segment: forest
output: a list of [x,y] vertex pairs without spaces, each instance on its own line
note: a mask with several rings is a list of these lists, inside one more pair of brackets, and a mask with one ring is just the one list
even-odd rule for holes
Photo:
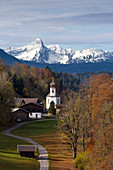
[[89,77],[95,75],[96,76],[103,73],[106,74],[110,75],[113,79],[113,72],[105,71],[97,71],[95,72],[88,72],[76,73],[72,73],[73,77],[74,77],[80,80],[80,81],[84,81],[84,79],[89,79]]
[[[57,90],[58,93],[61,94],[63,90],[70,89],[70,90],[73,89],[74,91],[78,91],[80,81],[71,75],[72,74],[52,72],[50,68],[48,66],[44,69],[45,68],[37,68],[33,66],[29,66],[26,64],[21,64],[16,62],[15,64],[9,65],[6,64],[1,61],[3,60],[0,60],[0,105],[4,113],[5,107],[7,111],[5,111],[7,114],[3,115],[5,116],[4,119],[5,120],[1,120],[4,124],[6,119],[7,122],[11,118],[7,119],[10,108],[14,106],[14,97],[22,97],[27,98],[25,97],[39,98],[40,101],[44,101],[42,102],[45,103],[45,98],[49,91],[51,81],[53,80],[56,82]],[[3,119],[3,116],[1,113],[0,117],[2,117],[1,119]],[[9,99],[10,97],[10,101]],[[7,104],[7,108],[6,106]],[[9,108],[8,106],[9,104]]]
[[88,80],[81,83],[80,87],[78,92],[70,92],[66,94],[66,107],[59,113],[58,118],[59,125],[58,125],[60,132],[61,140],[64,146],[72,153],[75,165],[81,170],[108,170],[113,170],[113,80],[110,75],[102,73],[96,76],[90,76]]

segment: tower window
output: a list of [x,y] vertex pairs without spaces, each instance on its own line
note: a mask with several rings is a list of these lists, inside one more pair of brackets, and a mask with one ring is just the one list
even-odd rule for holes
[[52,90],[52,93],[54,93],[54,90]]
[[49,104],[49,100],[48,98],[48,102]]

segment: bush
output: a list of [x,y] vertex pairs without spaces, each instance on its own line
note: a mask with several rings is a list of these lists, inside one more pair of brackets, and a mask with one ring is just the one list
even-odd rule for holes
[[83,170],[88,169],[86,170],[90,169],[89,166],[90,161],[88,157],[88,154],[85,152],[83,152],[78,155],[77,156],[75,159],[74,164],[80,169],[78,170]]

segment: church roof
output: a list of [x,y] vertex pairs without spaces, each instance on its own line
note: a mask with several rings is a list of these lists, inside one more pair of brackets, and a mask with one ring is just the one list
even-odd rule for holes
[[55,83],[53,79],[52,82],[51,81],[50,86],[55,86]]
[[60,97],[58,93],[54,96],[50,96],[50,92],[47,96],[48,97]]

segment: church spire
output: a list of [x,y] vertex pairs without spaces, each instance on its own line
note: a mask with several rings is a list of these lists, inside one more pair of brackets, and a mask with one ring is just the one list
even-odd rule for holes
[[50,82],[50,87],[54,87],[55,89],[55,83],[53,79],[51,83]]

